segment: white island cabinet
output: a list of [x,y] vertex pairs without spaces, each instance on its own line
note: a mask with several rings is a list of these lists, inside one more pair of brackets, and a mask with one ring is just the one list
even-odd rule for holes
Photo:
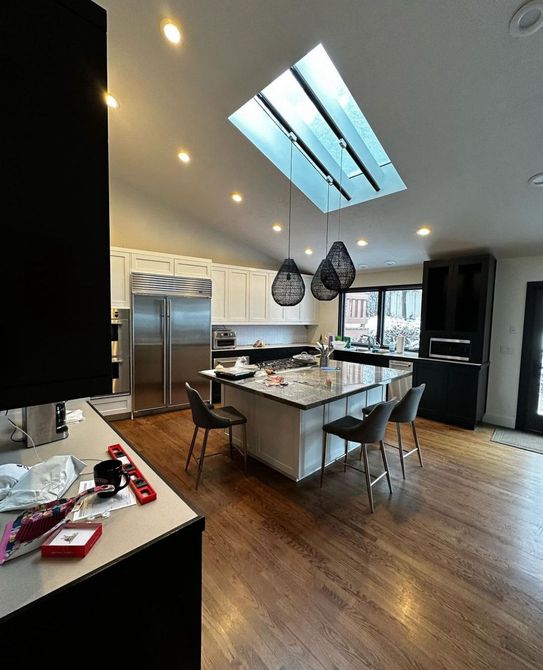
[[[297,482],[319,470],[321,466],[322,448],[322,425],[348,414],[362,418],[362,408],[385,399],[386,386],[393,380],[412,374],[386,368],[343,362],[338,362],[336,370],[322,370],[318,368],[305,368],[281,373],[289,385],[270,387],[266,386],[266,375],[235,381],[217,378],[213,371],[201,371],[202,375],[224,385],[223,396],[225,404],[234,406],[247,417],[247,437],[249,454]],[[344,454],[344,441],[331,435],[328,440],[327,464]],[[234,427],[235,440],[239,438]],[[352,443],[350,449],[360,446]]]

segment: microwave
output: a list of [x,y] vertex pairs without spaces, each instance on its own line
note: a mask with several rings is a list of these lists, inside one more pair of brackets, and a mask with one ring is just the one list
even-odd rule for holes
[[462,339],[436,338],[430,338],[429,353],[429,357],[449,360],[466,361],[470,361],[471,345],[471,341]]
[[236,344],[236,332],[229,330],[218,330],[213,332],[213,349],[230,349],[235,348]]

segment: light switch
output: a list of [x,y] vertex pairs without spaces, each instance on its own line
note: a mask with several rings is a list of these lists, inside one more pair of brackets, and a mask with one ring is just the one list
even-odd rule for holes
[[502,345],[501,347],[500,345],[500,353],[507,355],[512,355],[514,350],[513,349],[512,347]]
[[516,334],[517,332],[517,327],[515,325],[511,324],[509,327],[509,333],[512,334]]

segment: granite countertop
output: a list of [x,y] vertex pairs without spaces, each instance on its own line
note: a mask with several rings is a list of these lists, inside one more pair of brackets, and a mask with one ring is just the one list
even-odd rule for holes
[[[328,370],[317,367],[305,368],[279,373],[288,382],[288,386],[266,386],[265,381],[268,376],[260,375],[236,381],[217,377],[212,370],[200,371],[200,375],[230,386],[274,400],[304,410],[310,409],[381,385],[385,385],[396,379],[412,375],[411,373],[387,368],[348,362],[335,362],[339,370]],[[327,379],[332,383],[327,385]]]
[[352,345],[351,348],[338,350],[342,351],[392,359],[398,359],[415,360],[428,361],[436,363],[445,363],[470,366],[478,367],[482,367],[483,363],[472,363],[468,361],[463,361],[437,358],[435,357],[421,357],[418,352],[406,351],[402,353],[394,352],[390,352],[387,350],[377,352],[373,352],[365,348],[353,347]]
[[269,344],[262,347],[255,347],[251,344],[242,345],[238,345],[234,347],[226,348],[212,349],[212,353],[225,352],[231,352],[252,350],[253,351],[262,351],[268,349],[302,348],[309,347],[316,348],[316,344],[302,343],[292,343],[288,344]]

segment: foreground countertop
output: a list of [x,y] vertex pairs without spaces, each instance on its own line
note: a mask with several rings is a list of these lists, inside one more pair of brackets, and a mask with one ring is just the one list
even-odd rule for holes
[[[38,447],[40,457],[45,460],[53,455],[71,454],[89,463],[79,478],[66,493],[66,497],[77,494],[79,480],[92,479],[95,460],[108,460],[107,446],[119,443],[157,492],[157,500],[142,506],[138,504],[112,512],[110,517],[97,519],[103,524],[103,534],[90,553],[83,559],[42,559],[39,550],[9,561],[0,567],[0,619],[9,615],[45,596],[74,582],[81,580],[187,525],[203,519],[180,498],[144,460],[85,402],[69,402],[69,409],[81,408],[86,416],[83,422],[70,425],[67,439]],[[31,466],[38,461],[34,449],[21,448],[9,439],[11,429],[5,421],[7,431],[0,434],[0,463],[20,463]],[[16,517],[18,512],[0,513],[0,534],[7,522]]]
[[333,367],[337,366],[337,371],[326,370],[318,367],[306,368],[279,373],[288,382],[288,386],[266,386],[267,375],[261,375],[239,380],[231,380],[217,377],[212,370],[202,371],[198,374],[226,385],[304,410],[310,409],[378,386],[385,385],[399,378],[410,376],[410,372],[348,362],[333,362]]

